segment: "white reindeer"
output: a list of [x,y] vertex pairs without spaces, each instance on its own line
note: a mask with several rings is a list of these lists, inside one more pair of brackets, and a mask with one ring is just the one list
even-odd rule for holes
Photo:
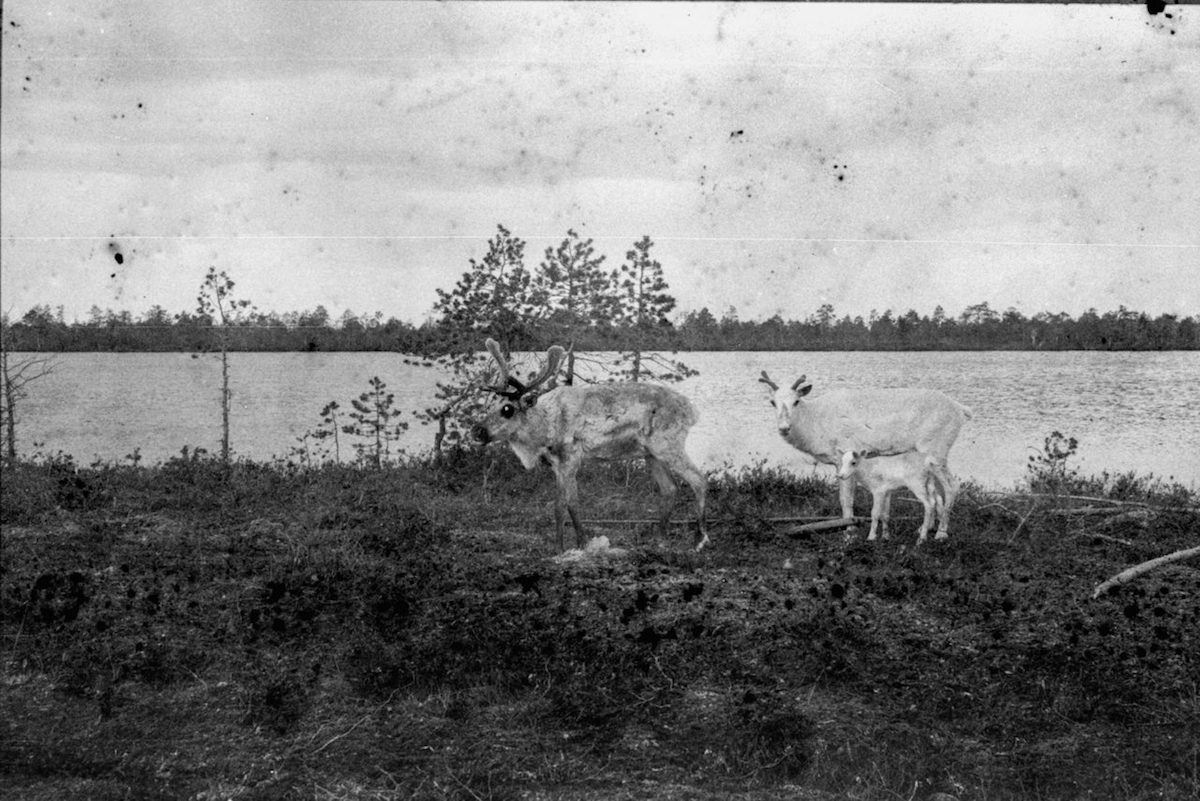
[[[828,392],[815,399],[804,400],[813,388],[803,375],[789,387],[781,388],[763,370],[759,381],[768,385],[773,391],[771,402],[775,408],[778,431],[791,445],[823,464],[839,465],[843,452],[862,449],[876,455],[893,455],[916,451],[927,461],[929,469],[944,490],[945,499],[950,502],[958,486],[948,468],[948,453],[966,420],[972,417],[971,410],[936,390],[903,388],[840,390]],[[854,475],[838,483],[843,517],[852,517],[856,479]],[[939,536],[948,536],[947,521],[943,521]]]
[[939,528],[935,539],[942,540],[948,536],[948,523],[949,507],[953,502],[953,488],[942,486],[934,473],[929,459],[916,451],[890,456],[877,456],[865,451],[850,450],[844,453],[838,471],[838,478],[843,482],[854,479],[860,480],[872,493],[873,501],[870,530],[866,540],[873,541],[878,537],[888,538],[892,492],[906,486],[924,506],[924,516],[918,535],[917,544],[925,542],[936,512],[939,516]]
[[673,473],[688,483],[695,496],[698,513],[697,552],[708,542],[705,514],[707,479],[686,454],[684,443],[698,415],[686,397],[666,387],[638,382],[561,386],[537,395],[533,391],[557,373],[565,351],[557,345],[549,348],[544,369],[526,386],[510,375],[508,364],[495,340],[487,339],[486,346],[500,368],[500,385],[488,388],[503,398],[501,405],[474,431],[480,442],[507,442],[527,470],[545,460],[554,471],[558,486],[555,519],[560,550],[564,547],[564,519],[569,513],[580,548],[588,540],[578,514],[577,473],[584,459],[645,459],[663,497],[659,523],[665,535],[678,489]]

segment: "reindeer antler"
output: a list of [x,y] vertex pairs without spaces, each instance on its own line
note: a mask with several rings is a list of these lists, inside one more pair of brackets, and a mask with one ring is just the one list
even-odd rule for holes
[[799,390],[806,380],[806,375],[802,374],[793,384],[792,387],[792,391]]
[[499,345],[494,339],[488,338],[485,343],[487,349],[498,365],[500,372],[500,383],[487,389],[510,400],[516,400],[536,388],[557,373],[565,352],[561,346],[551,346],[547,352],[547,361],[541,372],[526,385],[511,375],[508,363],[504,357]]
[[499,395],[513,399],[517,398],[527,390],[521,382],[510,375],[509,365],[502,352],[499,344],[493,338],[488,338],[485,342],[486,347],[498,366],[500,374],[498,384],[486,388]]
[[508,365],[501,351],[499,344],[493,338],[488,338],[485,342],[485,346],[496,362],[501,372],[501,384],[506,383],[508,376]]
[[557,374],[562,361],[565,356],[566,352],[561,346],[556,345],[550,347],[547,352],[547,361],[542,370],[530,383],[525,389],[525,391],[531,391],[539,386],[548,379]]
[[764,369],[761,373],[761,378],[757,380],[759,380],[759,382],[767,384],[772,390],[778,390],[778,386],[769,377]]

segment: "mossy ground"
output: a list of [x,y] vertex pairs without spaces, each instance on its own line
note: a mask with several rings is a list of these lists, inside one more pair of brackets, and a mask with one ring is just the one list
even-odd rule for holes
[[[994,494],[968,485],[955,509],[952,540],[914,548],[910,518],[891,540],[871,545],[830,532],[795,538],[766,517],[836,514],[836,489],[826,481],[760,468],[712,479],[713,546],[696,555],[682,525],[667,541],[640,525],[602,529],[625,554],[567,563],[554,562],[551,477],[521,472],[507,454],[448,463],[366,471],[334,466],[312,471],[182,457],[154,467],[76,466],[64,458],[6,465],[3,476],[0,783],[13,798],[228,798],[921,799],[941,792],[960,799],[1200,797],[1200,573],[1188,563],[1168,566],[1093,602],[1092,587],[1124,567],[1197,542],[1200,519],[1194,492],[1128,476],[1094,478],[1026,493]],[[644,471],[597,466],[580,478],[587,518],[645,518],[656,500]],[[1120,500],[1123,506],[1071,499],[1070,494]],[[691,497],[683,490],[676,516],[688,516]]]

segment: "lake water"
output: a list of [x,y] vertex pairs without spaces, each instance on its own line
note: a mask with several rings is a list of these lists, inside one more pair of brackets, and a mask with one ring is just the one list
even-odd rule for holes
[[[766,462],[807,473],[815,468],[776,434],[766,387],[756,381],[763,368],[780,384],[807,373],[815,396],[828,389],[859,386],[937,388],[972,408],[974,413],[949,456],[954,473],[989,486],[1008,488],[1023,479],[1027,457],[1041,449],[1043,438],[1055,429],[1079,440],[1076,462],[1086,474],[1132,470],[1172,479],[1194,488],[1200,483],[1200,352],[1057,352],[703,352],[678,355],[701,374],[678,385],[701,412],[688,443],[693,457],[706,469]],[[176,455],[184,445],[220,450],[220,357],[182,353],[83,354],[57,354],[54,374],[29,385],[29,397],[19,409],[18,445],[28,455],[37,442],[47,452],[63,450],[84,464],[93,460],[120,461],[137,447],[148,463]],[[301,435],[319,424],[319,410],[332,399],[346,409],[377,374],[395,394],[399,409],[419,409],[431,403],[436,371],[406,365],[396,353],[238,353],[230,355],[233,396],[231,443],[236,454],[258,460],[286,454]],[[433,429],[414,424],[403,444],[410,452],[430,449]]]

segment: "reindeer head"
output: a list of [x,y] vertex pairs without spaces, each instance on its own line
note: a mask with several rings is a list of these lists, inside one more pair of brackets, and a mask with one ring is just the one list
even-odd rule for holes
[[489,338],[485,343],[499,369],[499,383],[487,388],[502,399],[501,405],[473,430],[478,441],[486,443],[493,441],[508,441],[526,428],[526,412],[536,404],[538,395],[533,391],[556,375],[566,352],[559,346],[553,346],[547,350],[547,360],[540,373],[526,385],[510,374],[509,365],[496,341]]
[[844,452],[839,460],[837,476],[840,480],[847,480],[853,477],[859,465],[864,454],[861,452],[853,450],[849,450]]
[[805,384],[806,376],[802,375],[789,387],[785,389],[779,387],[776,383],[772,381],[764,370],[759,381],[769,386],[773,393],[770,403],[775,409],[777,426],[781,435],[786,437],[790,433],[793,415],[800,403],[802,398],[810,392],[813,387],[809,384]]

